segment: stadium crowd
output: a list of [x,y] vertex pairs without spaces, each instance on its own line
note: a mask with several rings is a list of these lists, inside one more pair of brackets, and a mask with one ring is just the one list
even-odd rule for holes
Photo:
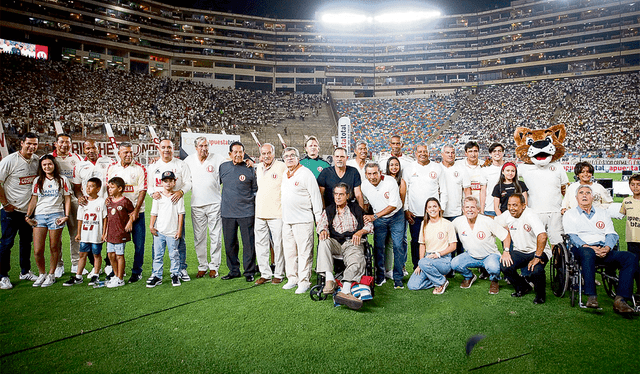
[[134,139],[146,137],[146,125],[154,125],[160,137],[173,139],[188,127],[203,132],[219,132],[223,130],[235,133],[262,132],[265,126],[274,126],[286,119],[295,119],[312,115],[327,102],[321,95],[289,94],[274,92],[261,92],[239,89],[214,88],[201,83],[175,80],[125,72],[115,69],[92,69],[76,63],[36,60],[8,54],[0,54],[0,84],[4,88],[0,93],[0,118],[11,133],[18,134],[31,131],[44,135],[56,136],[52,121],[61,121],[72,134],[81,133],[84,127],[85,135],[103,134],[104,122],[111,123],[115,133]]

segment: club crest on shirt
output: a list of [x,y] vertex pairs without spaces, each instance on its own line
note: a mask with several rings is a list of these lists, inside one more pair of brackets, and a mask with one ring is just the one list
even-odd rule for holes
[[486,234],[482,231],[479,231],[477,234],[477,238],[480,240],[482,240],[486,238]]
[[294,184],[295,186],[299,186],[299,181],[296,181]]
[[272,176],[273,179],[277,179],[278,177],[277,173],[273,173]]
[[324,169],[322,167],[318,166],[317,169],[318,172],[320,172]]
[[458,171],[454,171],[454,174],[453,174],[455,178],[458,178],[459,176],[459,172]]
[[101,211],[101,207],[100,206],[96,206],[98,207],[95,207],[96,212],[100,212]]
[[445,237],[445,236],[444,232],[440,232],[437,234],[437,238],[440,240],[444,239]]
[[121,206],[117,206],[117,210],[120,211],[121,211],[123,207]]
[[605,225],[606,224],[602,221],[598,221],[596,224],[596,227],[599,229],[604,229]]
[[430,178],[432,179],[436,179],[437,177],[437,173],[434,171],[433,171],[429,173]]
[[385,192],[384,195],[385,199],[389,199],[389,192]]
[[207,172],[211,173],[215,170],[214,169],[212,165],[208,165],[206,171],[207,169]]
[[241,175],[240,174],[239,179],[241,182],[245,181],[246,178],[245,175]]
[[114,215],[116,214],[116,209],[114,208],[111,209],[111,214]]
[[552,165],[553,166],[551,166],[548,168],[552,171],[555,171],[556,169],[556,167]]
[[524,224],[524,226],[523,227],[526,232],[530,232],[532,229],[530,225],[528,224]]

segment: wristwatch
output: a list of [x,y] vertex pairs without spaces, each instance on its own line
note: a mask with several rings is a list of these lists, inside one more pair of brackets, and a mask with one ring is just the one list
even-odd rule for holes
[[377,220],[379,218],[377,214],[374,214],[373,216],[374,220]]
[[542,257],[543,256],[534,255],[534,257],[540,259],[541,261]]

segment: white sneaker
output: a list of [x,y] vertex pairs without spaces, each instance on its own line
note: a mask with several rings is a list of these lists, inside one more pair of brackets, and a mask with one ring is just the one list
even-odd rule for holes
[[48,274],[46,277],[45,281],[42,283],[41,287],[47,287],[52,285],[56,282],[56,278],[54,274]]
[[180,271],[180,276],[179,276],[181,280],[187,282],[191,280],[190,276],[188,274],[186,269],[184,269]]
[[114,288],[122,286],[126,285],[125,284],[124,280],[122,280],[117,277],[113,277],[110,282],[105,286],[108,288]]
[[7,277],[2,277],[0,280],[0,289],[9,289],[13,288],[13,285],[11,283],[9,278]]
[[309,288],[309,286],[298,286],[298,287],[295,292],[295,294],[303,294],[308,292]]
[[46,274],[39,274],[39,275],[36,280],[34,284],[33,283],[33,287],[41,287],[42,283],[44,282],[46,278]]
[[104,273],[108,275],[113,271],[113,269],[111,265],[107,265],[109,266],[104,267]]
[[[89,273],[87,269],[85,269],[87,268],[83,269],[83,271],[82,275],[87,275]],[[76,273],[77,275],[77,270]]]
[[29,272],[25,274],[21,274],[19,278],[21,280],[23,280],[36,281],[38,277],[31,271],[29,271]]
[[86,279],[91,279],[95,274],[96,276],[95,272],[95,268],[94,267],[91,271],[91,272],[88,273],[86,277],[88,278]]
[[64,270],[64,266],[57,266],[55,272],[54,271],[55,277],[55,278],[59,278],[63,276],[65,272]]
[[390,270],[385,272],[385,278],[388,279],[393,279],[393,270]]
[[71,273],[73,274],[77,274],[77,265],[72,265],[71,269]]
[[288,281],[282,288],[286,290],[292,289],[296,287],[297,287],[297,283],[293,283],[290,281]]

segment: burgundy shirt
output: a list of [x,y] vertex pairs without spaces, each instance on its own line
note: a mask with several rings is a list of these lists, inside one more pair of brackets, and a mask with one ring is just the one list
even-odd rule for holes
[[129,215],[135,208],[129,199],[124,198],[116,202],[111,201],[106,204],[107,210],[107,243],[118,244],[127,242],[131,240],[131,233],[125,231],[125,227],[129,220]]

